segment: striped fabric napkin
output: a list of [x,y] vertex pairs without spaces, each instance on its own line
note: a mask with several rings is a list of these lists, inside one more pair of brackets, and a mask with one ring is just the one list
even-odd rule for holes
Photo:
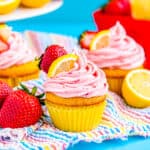
[[[44,117],[39,120],[36,124],[28,127],[16,129],[12,129],[8,128],[4,129],[0,128],[0,149],[7,150],[27,150],[31,149],[36,150],[64,150],[73,145],[81,141],[101,143],[105,140],[116,139],[122,139],[126,138],[130,136],[138,135],[146,137],[150,136],[150,108],[141,109],[137,109],[127,106],[122,98],[113,92],[109,92],[109,96],[107,98],[107,106],[104,113],[101,124],[96,128],[90,131],[86,132],[77,133],[65,132],[58,129],[54,127],[49,115],[45,106],[43,105]],[[40,56],[43,52],[44,48],[50,44],[61,44],[67,49],[71,50],[77,48],[77,40],[71,37],[61,35],[40,33],[32,32],[26,32],[25,36],[28,40],[29,44],[37,51]],[[43,88],[42,85],[45,80],[45,75],[41,72],[40,79],[24,82],[30,89],[34,86],[38,86],[38,94],[43,92]]]

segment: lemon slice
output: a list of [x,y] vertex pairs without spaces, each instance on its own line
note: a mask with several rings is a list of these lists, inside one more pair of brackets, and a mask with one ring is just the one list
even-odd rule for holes
[[19,5],[21,0],[0,0],[0,14],[4,14],[9,13],[16,9]]
[[6,27],[7,27],[7,25],[3,23],[1,24],[0,25],[0,29],[2,29]]
[[77,55],[73,54],[68,54],[64,55],[60,57],[53,61],[53,62],[50,66],[49,70],[48,71],[48,76],[51,77],[52,77],[61,72],[69,71],[70,70],[74,67],[74,63],[77,61],[78,57]]
[[95,50],[100,49],[107,46],[109,43],[109,37],[110,31],[108,30],[105,30],[98,32],[93,38],[90,44],[90,50]]
[[52,0],[21,0],[21,4],[27,7],[32,7],[30,8],[34,7],[32,8],[36,7],[34,8],[38,7],[41,7],[45,5],[46,4]]
[[7,41],[11,33],[11,28],[5,24],[0,24],[0,39],[7,43]]
[[128,104],[134,107],[138,107],[140,108],[150,106],[150,71],[145,69],[137,69],[128,73],[123,82],[122,89],[122,94],[124,98]]

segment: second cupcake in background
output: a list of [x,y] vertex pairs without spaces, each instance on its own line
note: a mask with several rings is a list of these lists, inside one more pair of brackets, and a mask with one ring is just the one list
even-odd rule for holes
[[87,60],[85,55],[79,52],[78,54],[66,54],[54,60],[50,66],[47,78],[44,84],[44,89],[46,93],[46,98],[45,102],[52,120],[55,126],[56,127],[62,130],[67,131],[75,132],[86,131],[90,130],[98,126],[102,118],[103,113],[106,105],[106,98],[108,90],[108,86],[106,78],[105,73],[101,70],[93,63]]
[[13,32],[10,27],[9,27],[6,25],[1,25],[0,28],[0,79],[3,80],[13,87],[17,85],[22,81],[30,80],[33,79],[38,78],[39,73],[38,64],[38,60],[35,59],[37,55],[36,54],[27,44],[24,40],[21,34],[17,32]]
[[[104,43],[105,46],[98,49],[92,49],[88,51],[85,51],[87,58],[95,63],[99,68],[103,69],[106,74],[109,85],[110,90],[119,93],[117,94],[121,94],[122,81],[128,72],[134,69],[141,68],[143,68],[143,66],[145,59],[144,49],[132,38],[127,35],[125,30],[123,26],[118,22],[116,24],[108,30],[104,32],[102,31],[103,33],[107,34],[108,38],[106,39],[107,41],[108,42]],[[100,44],[96,46],[100,46],[104,44],[98,43],[96,44]]]

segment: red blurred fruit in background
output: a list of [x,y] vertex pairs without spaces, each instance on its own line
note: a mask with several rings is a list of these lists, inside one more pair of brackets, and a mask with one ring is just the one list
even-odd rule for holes
[[118,14],[123,15],[131,15],[131,11],[130,2],[129,1],[131,0],[111,0],[104,8],[104,12],[114,15],[115,13],[115,15],[117,14],[120,15]]

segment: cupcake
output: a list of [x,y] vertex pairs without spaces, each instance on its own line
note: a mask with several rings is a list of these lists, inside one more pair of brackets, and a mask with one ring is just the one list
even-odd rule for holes
[[122,81],[128,72],[134,69],[141,68],[142,68],[145,60],[145,57],[144,50],[141,45],[140,45],[131,37],[127,35],[125,30],[123,26],[118,22],[115,25],[109,29],[109,41],[107,46],[103,48],[86,52],[87,58],[96,64],[98,67],[103,69],[107,77],[107,82],[108,80],[110,90],[119,93],[117,94],[121,94]]
[[[103,9],[99,9],[94,12],[93,13],[93,18],[98,31],[104,30],[109,28],[112,26],[118,21],[123,25],[128,35],[135,39],[144,49],[145,53],[146,59],[144,66],[149,69],[150,69],[150,54],[149,56],[150,51],[150,47],[148,35],[150,35],[150,20],[143,19],[139,19],[135,18],[131,15],[124,15],[117,13],[119,14],[106,13],[108,12],[103,11]],[[140,5],[136,6],[136,4],[135,5],[134,9],[136,9],[136,11],[138,11],[137,17],[139,17],[142,15],[144,18],[146,11],[144,13],[144,9],[141,11],[138,7],[142,8],[142,7],[147,9],[149,6],[148,4],[146,7],[146,2],[141,0],[139,2],[143,4],[144,4],[144,6]],[[136,2],[134,3],[139,3],[138,2],[137,0],[132,0]],[[147,4],[148,3],[150,2],[147,0]],[[132,13],[136,13],[137,12],[132,12]],[[146,15],[149,15],[150,17],[149,13]],[[115,8],[114,10],[116,10]]]
[[7,26],[3,26],[5,27],[0,28],[0,80],[2,80],[6,81],[9,85],[13,87],[17,85],[18,85],[19,82],[32,79],[37,78],[39,74],[38,63],[38,62],[39,61],[35,60],[36,56],[36,53],[33,52],[32,49],[29,48],[23,39],[21,34],[16,32],[14,32]]
[[[52,77],[47,77],[47,78],[44,84],[44,89],[46,93],[46,98],[45,102],[47,107],[54,126],[61,130],[75,132],[87,131],[92,129],[98,126],[101,121],[102,117],[106,104],[106,99],[108,88],[107,79],[106,81],[105,73],[101,70],[92,62],[86,59],[85,55],[81,54],[78,54],[78,58],[73,67],[70,71],[62,72]],[[50,67],[53,65],[54,61]]]

